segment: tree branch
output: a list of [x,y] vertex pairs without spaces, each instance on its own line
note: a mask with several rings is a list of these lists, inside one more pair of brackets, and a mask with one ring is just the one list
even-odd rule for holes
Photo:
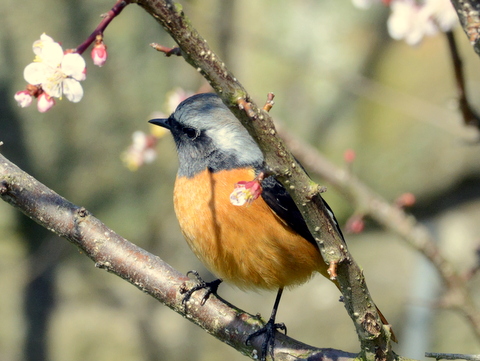
[[480,3],[476,0],[451,0],[452,3],[458,15],[461,24],[468,38],[476,53],[480,56]]
[[474,126],[478,129],[480,129],[480,118],[476,112],[473,109],[468,100],[464,74],[463,69],[463,65],[462,60],[460,56],[453,32],[448,30],[445,34],[447,39],[453,67],[457,89],[459,105],[459,109],[462,115],[465,124],[468,125]]
[[[251,347],[245,344],[247,337],[263,325],[263,321],[241,310],[212,294],[205,304],[201,305],[203,293],[197,292],[193,294],[186,310],[182,303],[183,297],[180,291],[185,282],[190,282],[189,278],[180,273],[158,257],[129,242],[107,227],[87,210],[68,201],[23,171],[0,154],[0,198],[18,209],[37,223],[73,243],[95,262],[95,267],[104,269],[122,278],[196,324],[221,341],[233,347],[240,352],[253,358],[261,348],[263,337],[255,338]],[[353,361],[357,354],[338,350],[313,348],[277,332],[275,343],[275,361],[290,361],[303,359],[329,361]]]
[[480,361],[480,355],[476,355],[458,354],[438,353],[434,353],[426,352],[424,357],[434,358],[437,360],[445,359],[446,360],[456,360],[460,359],[461,360],[476,361]]

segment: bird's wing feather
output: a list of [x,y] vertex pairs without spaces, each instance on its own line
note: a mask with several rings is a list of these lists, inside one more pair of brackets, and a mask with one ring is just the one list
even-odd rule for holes
[[[316,246],[317,246],[315,239],[311,234],[301,213],[291,197],[283,185],[272,176],[270,176],[263,180],[262,185],[262,197],[267,204],[272,210],[278,216],[290,227],[304,238]],[[331,217],[336,228],[343,240],[344,240],[343,236],[333,212],[325,201],[323,201]]]

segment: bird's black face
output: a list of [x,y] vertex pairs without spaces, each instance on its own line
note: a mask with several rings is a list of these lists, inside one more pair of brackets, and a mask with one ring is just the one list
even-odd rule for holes
[[263,162],[263,154],[245,129],[215,94],[199,94],[187,99],[179,105],[174,113],[167,119],[154,119],[149,122],[158,125],[170,130],[176,143],[179,160],[179,176],[193,177],[197,173],[208,169],[213,172],[249,166],[260,167]]
[[207,136],[205,129],[200,129],[191,125],[182,124],[175,119],[175,113],[166,119],[153,119],[148,122],[165,128],[170,130],[175,141],[179,158],[180,167],[178,175],[183,176],[191,177],[209,167],[212,162],[212,155],[216,150],[210,137]]
[[178,137],[178,141],[180,141],[184,138],[194,140],[198,138],[201,134],[201,130],[193,127],[184,126],[175,120],[173,113],[169,118],[163,119],[153,119],[148,122],[165,128],[170,130],[176,141],[177,141],[176,136]]

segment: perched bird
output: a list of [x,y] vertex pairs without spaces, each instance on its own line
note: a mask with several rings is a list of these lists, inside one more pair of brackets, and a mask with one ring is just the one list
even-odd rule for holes
[[[265,332],[267,336],[262,348],[262,359],[273,350],[275,329],[285,327],[275,323],[276,310],[284,287],[305,283],[316,271],[328,278],[327,265],[322,258],[318,247],[296,205],[284,187],[272,175],[261,180],[261,196],[246,206],[234,205],[230,198],[237,182],[254,180],[264,169],[264,156],[255,141],[217,95],[209,93],[195,95],[183,101],[168,119],[153,119],[149,122],[171,130],[176,146],[179,160],[179,167],[174,189],[174,208],[183,234],[193,252],[216,276],[243,289],[257,288],[278,291],[272,315],[265,328],[251,335],[248,340]],[[331,224],[344,239],[331,209],[325,203],[331,217]]]

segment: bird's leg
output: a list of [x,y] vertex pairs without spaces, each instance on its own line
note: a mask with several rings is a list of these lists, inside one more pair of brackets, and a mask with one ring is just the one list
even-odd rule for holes
[[275,323],[276,314],[278,309],[279,303],[283,292],[283,288],[280,288],[277,294],[272,312],[269,321],[259,330],[248,336],[246,343],[247,345],[250,344],[251,340],[265,333],[265,339],[262,345],[260,359],[261,361],[265,361],[268,352],[273,360],[274,354],[275,332],[279,329],[287,333],[286,327],[284,323]]
[[204,288],[206,292],[202,299],[201,304],[203,306],[210,296],[212,294],[217,294],[218,286],[223,282],[222,279],[217,279],[213,281],[209,282],[204,281],[201,277],[197,271],[193,270],[187,273],[187,276],[191,274],[194,275],[198,283],[188,290],[184,283],[180,289],[180,293],[185,295],[181,303],[186,307],[186,305],[193,293]]

